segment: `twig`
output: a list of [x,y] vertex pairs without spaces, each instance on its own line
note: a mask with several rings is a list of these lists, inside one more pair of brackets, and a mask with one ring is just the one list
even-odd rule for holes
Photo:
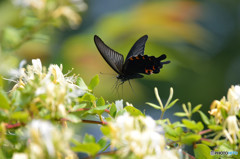
[[186,155],[191,159],[195,159],[195,157],[189,154],[184,151],[181,152],[185,155]]
[[24,125],[26,124],[17,123],[15,124],[10,124],[6,123],[5,125],[6,129],[10,129],[17,128]]
[[199,131],[199,135],[202,135],[213,131],[211,129],[207,129],[205,130],[204,130],[200,132]]
[[102,121],[98,121],[88,120],[82,120],[82,122],[87,123],[96,124],[107,125],[107,122]]

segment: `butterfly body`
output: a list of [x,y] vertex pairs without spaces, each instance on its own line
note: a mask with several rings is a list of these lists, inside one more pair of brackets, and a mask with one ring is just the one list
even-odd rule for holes
[[166,55],[164,54],[157,58],[153,56],[144,55],[144,50],[146,41],[148,37],[147,35],[144,36],[137,40],[129,52],[125,60],[125,63],[124,60],[123,55],[113,50],[104,43],[99,37],[95,35],[94,38],[95,43],[100,53],[108,64],[109,64],[116,73],[118,73],[117,79],[122,80],[120,81],[124,82],[131,79],[141,78],[145,77],[141,74],[145,74],[147,75],[159,73],[161,68],[162,68],[163,64],[167,64],[171,62],[169,61],[162,62],[162,60],[166,59]]

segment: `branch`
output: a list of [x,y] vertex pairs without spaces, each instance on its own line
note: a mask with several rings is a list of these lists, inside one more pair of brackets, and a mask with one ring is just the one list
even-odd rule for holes
[[107,125],[107,122],[101,121],[103,122],[99,121],[87,120],[82,120],[83,123],[87,123],[96,124]]
[[[75,111],[69,111],[69,113],[77,112],[82,111],[87,111],[91,109],[92,108],[80,108]],[[109,113],[111,112],[107,109],[103,110],[107,113]]]
[[15,124],[10,124],[6,123],[5,125],[6,129],[11,129],[20,127],[26,124],[17,123]]
[[202,135],[213,131],[211,129],[207,129],[205,130],[204,130],[200,132],[199,131],[199,135]]

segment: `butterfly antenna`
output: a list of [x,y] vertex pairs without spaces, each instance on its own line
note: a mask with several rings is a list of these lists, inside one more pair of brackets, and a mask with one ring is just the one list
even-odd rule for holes
[[115,90],[116,92],[117,94],[118,81],[119,83],[118,79],[119,80],[118,78],[112,87],[112,94],[115,94]]
[[130,82],[130,80],[128,80],[130,86],[134,94],[136,95],[136,94]]
[[123,82],[121,83],[122,87],[122,99],[123,97]]
[[107,73],[100,72],[100,75],[110,75],[115,76],[115,74]]

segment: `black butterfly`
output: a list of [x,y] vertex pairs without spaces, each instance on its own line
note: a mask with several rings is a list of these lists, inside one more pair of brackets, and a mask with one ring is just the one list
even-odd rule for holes
[[109,47],[96,35],[94,37],[95,44],[102,56],[105,60],[112,68],[116,73],[118,73],[117,79],[121,79],[122,83],[128,80],[138,78],[143,78],[144,76],[140,74],[145,74],[149,75],[153,73],[159,73],[161,68],[162,68],[163,64],[167,64],[171,62],[170,61],[160,62],[165,59],[166,59],[166,55],[164,54],[157,58],[153,56],[144,55],[144,51],[145,45],[148,37],[149,36],[145,35],[135,42],[135,43],[129,52],[126,58],[125,63],[123,55],[115,51]]

